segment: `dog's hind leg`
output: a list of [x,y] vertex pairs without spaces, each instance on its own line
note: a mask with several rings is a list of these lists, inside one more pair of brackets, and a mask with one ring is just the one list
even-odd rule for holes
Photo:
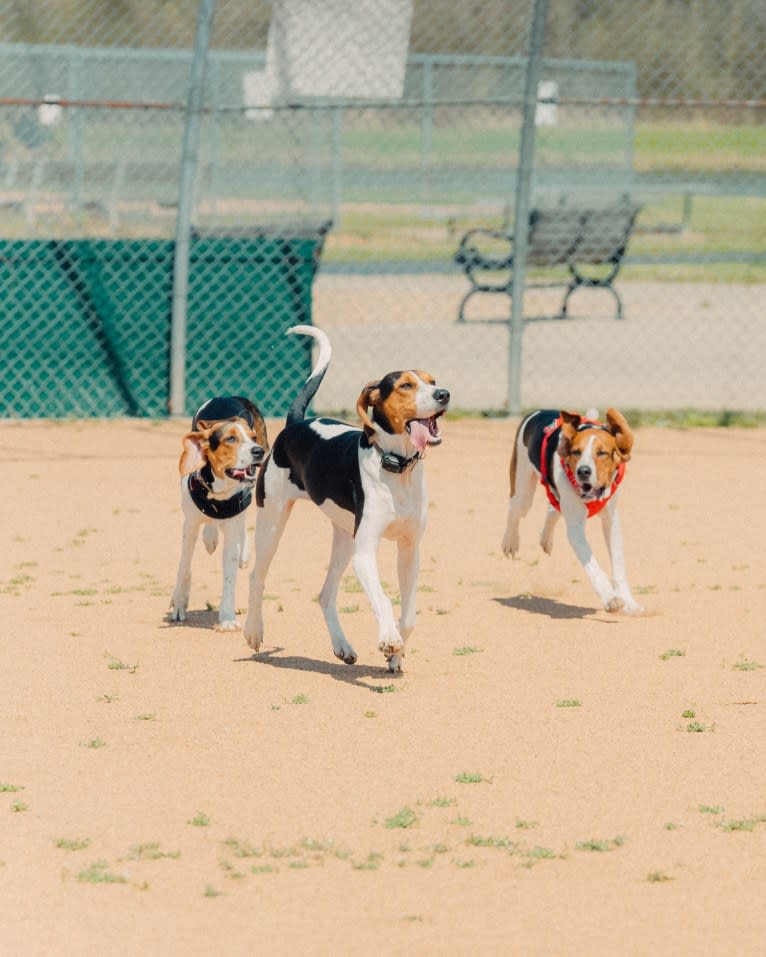
[[191,570],[192,558],[201,523],[197,520],[187,517],[184,521],[182,533],[182,544],[176,582],[171,601],[169,614],[172,621],[185,621],[189,602],[191,583]]
[[264,626],[262,609],[265,580],[294,503],[290,500],[282,507],[270,509],[268,498],[266,505],[258,510],[256,519],[255,542],[255,559],[250,577],[248,607],[248,612],[244,628],[244,634],[248,644],[255,652],[259,651],[264,636]]
[[538,479],[537,473],[533,469],[530,463],[524,459],[521,452],[515,456],[512,465],[515,469],[511,484],[511,494],[508,505],[507,523],[502,543],[502,549],[505,556],[516,557],[519,550],[519,527],[520,519],[528,513],[532,504]]
[[337,594],[342,575],[348,564],[354,549],[354,539],[350,533],[334,525],[331,557],[326,578],[319,596],[319,602],[330,634],[334,655],[347,664],[355,664],[358,655],[345,637],[337,612]]
[[561,516],[559,511],[549,504],[547,508],[544,523],[540,535],[540,544],[543,550],[547,554],[551,554],[553,545],[553,534],[556,526]]

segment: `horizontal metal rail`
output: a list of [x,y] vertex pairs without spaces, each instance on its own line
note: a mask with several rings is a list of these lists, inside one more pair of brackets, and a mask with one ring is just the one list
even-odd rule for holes
[[[277,101],[262,104],[222,105],[203,107],[201,112],[232,113],[247,113],[260,110],[277,111],[337,109],[407,109],[447,107],[464,108],[483,106],[522,107],[524,100],[520,97],[490,97],[463,99],[433,99],[415,98],[392,100],[380,100],[332,98],[281,103]],[[766,99],[706,99],[680,98],[570,97],[539,97],[536,102],[540,105],[628,108],[636,107],[686,109],[766,109]],[[75,99],[47,95],[43,97],[0,97],[0,107],[35,107],[55,105],[65,109],[82,109],[184,111],[187,107],[182,102],[152,102],[119,100]]]

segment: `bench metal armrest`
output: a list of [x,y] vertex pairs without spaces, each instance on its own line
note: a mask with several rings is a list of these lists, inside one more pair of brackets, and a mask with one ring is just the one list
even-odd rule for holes
[[[513,247],[514,237],[512,232],[487,228],[474,228],[465,233],[453,258],[455,262],[463,266],[466,272],[470,275],[471,271],[476,269],[493,270],[511,269],[513,261]],[[479,249],[473,238],[478,236],[483,236],[495,240],[508,243],[510,247],[508,254],[500,257],[486,254]]]

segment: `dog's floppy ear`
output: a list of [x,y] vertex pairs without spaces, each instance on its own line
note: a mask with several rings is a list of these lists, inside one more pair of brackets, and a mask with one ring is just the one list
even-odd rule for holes
[[565,457],[569,454],[572,440],[577,432],[582,420],[581,416],[576,413],[571,413],[561,409],[560,415],[562,422],[558,446],[558,452],[560,456]]
[[196,471],[204,465],[205,461],[202,448],[206,447],[207,441],[206,436],[201,432],[192,432],[183,437],[183,451],[179,463],[179,471],[182,476],[190,474]]
[[376,429],[367,413],[368,407],[373,406],[379,401],[380,397],[379,389],[380,381],[370,381],[363,389],[358,398],[356,405],[356,410],[362,423],[365,435],[370,436],[376,433]]
[[261,446],[266,452],[269,450],[269,444],[267,434],[266,424],[263,418],[259,413],[255,420],[253,428],[257,444]]
[[617,449],[623,461],[629,461],[634,440],[633,434],[624,416],[617,410],[613,408],[609,408],[606,414],[606,418],[608,427],[615,439]]
[[252,419],[251,428],[255,436],[256,441],[265,451],[269,450],[266,424],[262,415],[256,404],[244,397],[238,395],[237,399],[242,403]]

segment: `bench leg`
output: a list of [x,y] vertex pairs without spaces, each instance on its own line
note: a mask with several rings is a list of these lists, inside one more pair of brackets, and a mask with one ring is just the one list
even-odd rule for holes
[[507,296],[510,302],[511,296],[510,289],[499,287],[478,285],[470,289],[463,297],[459,305],[457,321],[461,323],[466,322],[465,309],[470,299],[475,295],[480,293],[493,294],[503,294]]
[[566,290],[559,314],[557,318],[565,319],[567,316],[568,302],[570,297],[579,284],[577,283],[570,283]]
[[613,294],[615,298],[617,305],[615,319],[620,320],[624,320],[623,307],[622,301],[617,291],[614,287],[610,285],[609,288]]
[[464,311],[468,302],[474,294],[479,290],[473,289],[469,290],[462,298],[460,304],[459,304],[457,321],[461,323],[466,321],[465,313]]
[[570,282],[565,293],[560,313],[558,317],[563,319],[567,318],[568,303],[570,297],[576,289],[582,286],[594,289],[606,289],[611,293],[614,298],[616,305],[615,320],[624,320],[623,304],[619,294],[611,282],[584,280]]

